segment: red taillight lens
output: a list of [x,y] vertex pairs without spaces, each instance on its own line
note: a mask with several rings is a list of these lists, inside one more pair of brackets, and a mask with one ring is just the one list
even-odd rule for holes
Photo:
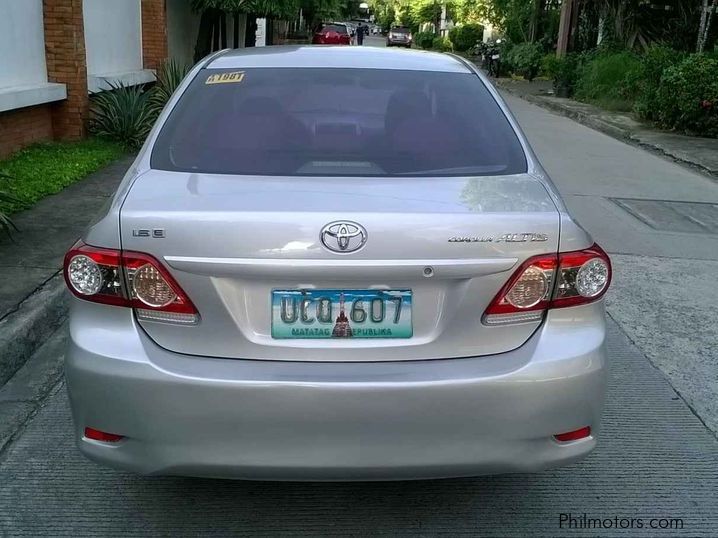
[[148,254],[99,248],[78,243],[66,254],[64,264],[64,276],[69,289],[75,296],[88,301],[135,308],[140,316],[151,320],[184,323],[196,322],[198,313],[190,299],[160,262]]
[[120,435],[105,432],[92,428],[86,427],[84,431],[84,435],[86,438],[98,441],[110,443],[115,443],[121,441],[125,437]]
[[497,325],[541,320],[544,310],[589,303],[600,299],[608,289],[611,278],[611,266],[609,256],[595,243],[590,249],[556,255],[544,255],[531,258],[523,263],[497,295],[485,312],[483,322],[488,325]]
[[557,441],[564,442],[569,442],[578,440],[586,438],[591,435],[591,428],[588,426],[576,430],[560,434],[553,435]]

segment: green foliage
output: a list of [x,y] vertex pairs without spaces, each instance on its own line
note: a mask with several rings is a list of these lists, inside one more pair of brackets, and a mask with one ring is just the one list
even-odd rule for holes
[[433,32],[419,32],[414,35],[414,41],[417,46],[423,49],[431,49],[433,45],[434,39],[435,36]]
[[431,23],[438,24],[441,18],[442,6],[439,0],[412,0],[409,4],[409,13],[411,20],[410,26],[415,30],[422,23]]
[[482,41],[484,29],[480,24],[473,23],[469,23],[452,28],[449,33],[449,38],[454,46],[455,50],[463,52],[467,51],[476,45],[476,43]]
[[435,36],[432,45],[432,49],[443,52],[452,51],[453,49],[451,41],[447,37]]
[[541,62],[540,72],[545,76],[553,80],[557,75],[559,59],[557,57],[555,53],[550,53],[543,56]]
[[[237,12],[258,14],[264,16],[273,16],[279,18],[288,18],[296,14],[300,6],[299,0],[191,0],[191,6],[197,12],[201,12],[205,10],[218,10],[230,13]],[[317,1],[321,4],[321,0]]]
[[92,138],[77,142],[67,143],[45,143],[32,146],[15,153],[8,158],[0,162],[0,169],[7,180],[0,198],[0,211],[8,214],[25,209],[45,196],[56,193],[71,184],[81,179],[123,155],[125,151],[119,143]]
[[630,76],[629,81],[636,95],[634,110],[641,118],[653,121],[657,120],[656,112],[658,108],[658,92],[663,74],[667,69],[680,63],[686,56],[685,54],[664,46],[653,46],[641,58],[641,67]]
[[[3,205],[7,205],[19,203],[18,199],[11,195],[8,191],[0,189],[0,230],[8,235],[10,235],[11,230],[17,230],[17,228],[7,213],[3,211]],[[7,181],[13,178],[0,170],[0,180]]]
[[537,76],[540,69],[543,58],[543,52],[541,46],[536,43],[523,43],[512,47],[506,52],[505,60],[514,72],[521,75],[529,81],[531,81]]
[[686,132],[703,136],[718,137],[718,60],[699,54],[695,54],[686,58],[679,64],[666,68],[662,76],[655,100],[656,109],[655,116],[658,124],[662,127]]
[[631,110],[635,96],[635,85],[631,83],[632,74],[641,68],[640,59],[634,54],[627,51],[615,53],[599,53],[584,63],[579,69],[575,93],[576,97],[580,100],[596,103],[607,108],[619,110]]
[[149,102],[150,93],[145,90],[141,85],[129,86],[110,84],[111,89],[94,94],[91,99],[91,115],[89,123],[90,132],[98,136],[117,141],[129,148],[137,148],[141,146],[152,127],[155,117]]
[[529,41],[529,29],[533,12],[535,7],[534,0],[495,0],[487,1],[475,0],[474,3],[478,12],[494,26],[501,29],[505,37],[511,42],[518,43]]
[[579,76],[579,69],[586,59],[585,53],[569,53],[560,58],[556,58],[554,62],[552,62],[550,67],[554,84],[554,88],[559,96],[568,97],[573,95]]
[[189,67],[181,64],[172,59],[163,63],[157,72],[157,81],[150,93],[149,101],[149,105],[153,113],[158,116],[172,95],[189,71]]

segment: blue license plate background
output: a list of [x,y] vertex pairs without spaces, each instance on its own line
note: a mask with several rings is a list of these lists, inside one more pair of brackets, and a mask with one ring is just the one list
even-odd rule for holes
[[271,332],[273,338],[284,339],[374,338],[411,338],[413,334],[412,319],[412,290],[346,290],[325,289],[321,290],[272,290],[272,309]]

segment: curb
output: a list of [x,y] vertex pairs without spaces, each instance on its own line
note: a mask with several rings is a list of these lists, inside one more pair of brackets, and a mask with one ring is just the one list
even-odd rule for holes
[[494,81],[497,88],[516,97],[573,120],[585,126],[622,141],[627,142],[652,152],[669,158],[674,161],[698,170],[714,179],[718,177],[716,171],[700,163],[685,158],[660,146],[642,140],[638,133],[643,132],[623,128],[586,113],[567,108],[560,104],[539,96],[523,94],[499,81]]
[[4,386],[0,387],[0,462],[5,451],[20,434],[28,422],[44,405],[48,397],[59,389],[63,373],[64,358],[67,336],[67,328],[61,326],[54,334],[50,335],[27,361]]
[[47,281],[20,304],[15,311],[9,314],[0,321],[0,388],[17,372],[42,344],[57,330],[67,317],[67,305],[62,274],[58,271],[54,276]]

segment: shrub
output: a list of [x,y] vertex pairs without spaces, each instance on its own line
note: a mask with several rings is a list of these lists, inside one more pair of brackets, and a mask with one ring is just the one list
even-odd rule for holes
[[551,63],[550,68],[553,72],[552,77],[557,95],[565,97],[569,97],[574,94],[579,75],[579,69],[586,59],[585,53],[571,53],[556,59]]
[[532,81],[538,74],[543,57],[542,50],[539,44],[533,43],[522,43],[515,46],[508,50],[506,57],[506,61],[512,70],[516,73],[521,75],[529,81]]
[[452,28],[449,32],[449,38],[455,50],[463,52],[467,51],[474,47],[477,43],[483,40],[484,27],[478,24],[470,23]]
[[432,49],[444,52],[445,51],[450,51],[453,49],[451,41],[447,37],[435,36],[432,45]]
[[541,65],[540,72],[545,76],[553,80],[554,80],[557,74],[558,69],[558,65],[560,61],[554,52],[544,55],[541,61]]
[[432,48],[434,39],[435,36],[433,32],[419,32],[414,35],[414,41],[416,45],[423,49],[428,49]]
[[685,58],[686,54],[664,46],[653,46],[641,58],[641,68],[629,76],[629,84],[633,86],[636,97],[634,108],[635,112],[642,118],[653,121],[657,121],[656,111],[658,107],[657,98],[661,79],[667,68],[677,65]]
[[629,82],[633,74],[641,69],[640,59],[632,52],[624,51],[616,53],[599,53],[584,63],[579,69],[575,92],[576,97],[581,100],[595,102],[607,108],[613,108],[631,111],[635,97],[635,88]]
[[[17,231],[17,228],[7,214],[0,209],[0,230],[9,236],[12,229]],[[0,189],[0,204],[6,203],[7,204],[20,202],[17,199],[6,191]],[[8,180],[12,177],[0,171],[0,180]]]
[[658,124],[662,127],[704,136],[718,137],[718,60],[699,54],[692,54],[676,66],[669,67],[664,71],[656,95],[656,105],[655,116]]
[[152,89],[149,100],[149,105],[155,115],[159,115],[162,110],[174,92],[190,70],[188,66],[179,63],[173,60],[170,60],[163,63],[157,73],[157,79],[156,83]]
[[91,115],[89,123],[89,128],[91,132],[101,137],[117,141],[129,148],[137,148],[141,146],[149,132],[155,119],[149,101],[150,93],[146,91],[143,86],[129,86],[110,84],[111,89],[93,95],[91,101]]

